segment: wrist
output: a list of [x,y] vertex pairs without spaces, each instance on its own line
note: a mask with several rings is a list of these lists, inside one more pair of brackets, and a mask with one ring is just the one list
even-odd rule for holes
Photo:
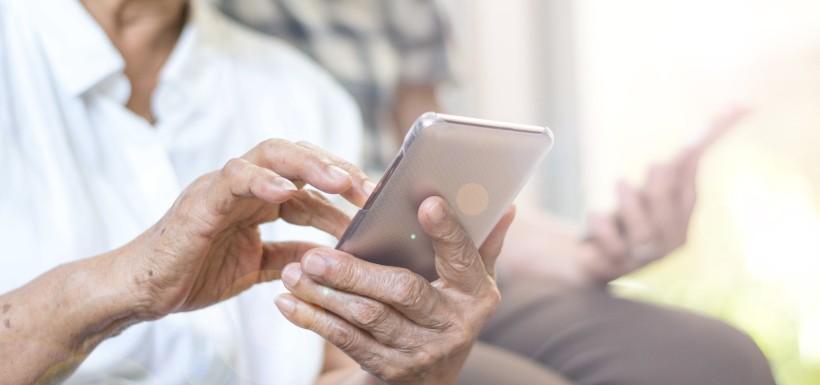
[[4,378],[12,383],[57,383],[74,369],[101,341],[118,333],[137,321],[123,291],[124,285],[116,279],[110,264],[112,260],[111,255],[104,255],[58,266],[31,282],[11,292],[0,295],[2,306],[3,326],[0,330],[0,355],[3,359]]
[[466,351],[460,351],[449,357],[438,370],[434,370],[423,375],[419,378],[413,380],[397,382],[391,382],[392,385],[454,385],[458,383],[458,379],[463,369],[471,348]]
[[110,253],[58,268],[66,270],[66,289],[57,304],[57,309],[67,309],[69,319],[78,320],[81,327],[76,336],[75,346],[79,353],[87,354],[100,342],[123,331],[127,327],[141,321],[137,315],[138,304],[132,280],[126,279],[121,272],[117,263],[121,257],[118,251]]
[[135,240],[105,256],[113,274],[110,274],[109,284],[121,299],[120,304],[123,308],[117,310],[127,312],[128,316],[133,322],[150,321],[164,317],[169,312],[157,310],[157,282],[161,275],[159,269],[153,267],[154,263],[150,258],[156,254],[145,238],[151,239],[150,233],[153,228]]
[[82,357],[88,354],[103,340],[120,332],[130,325],[137,322],[124,283],[119,282],[111,268],[112,257],[107,254],[58,266],[30,283],[4,296],[5,308],[8,312],[5,339],[28,344],[51,354],[55,359],[68,364],[73,358]]

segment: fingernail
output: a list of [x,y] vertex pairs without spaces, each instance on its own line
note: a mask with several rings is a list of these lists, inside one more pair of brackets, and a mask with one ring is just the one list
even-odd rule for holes
[[286,314],[292,314],[295,309],[296,303],[291,299],[283,295],[279,295],[281,296],[276,297],[274,301],[277,306],[280,310],[282,312]]
[[321,276],[325,273],[327,262],[322,256],[315,254],[310,254],[305,258],[304,263],[304,268],[307,273],[314,276]]
[[437,202],[435,202],[432,207],[428,211],[427,216],[429,220],[435,224],[439,223],[444,219],[446,214],[441,204]]
[[293,286],[297,284],[301,278],[302,274],[301,270],[298,266],[293,265],[286,267],[284,271],[282,276],[282,280],[289,286]]
[[350,173],[339,167],[334,165],[330,165],[328,168],[329,171],[335,179],[350,179],[351,177]]
[[368,180],[363,183],[363,188],[365,192],[368,196],[371,195],[374,190],[375,190],[376,184],[371,181]]
[[289,180],[285,178],[281,177],[275,177],[273,180],[273,185],[276,189],[286,191],[298,191],[298,188]]

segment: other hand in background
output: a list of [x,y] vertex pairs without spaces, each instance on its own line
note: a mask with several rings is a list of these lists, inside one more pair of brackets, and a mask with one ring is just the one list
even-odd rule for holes
[[520,223],[514,224],[502,258],[509,269],[548,280],[553,285],[573,285],[603,284],[635,271],[666,256],[685,244],[690,221],[696,201],[696,180],[698,166],[703,154],[724,134],[748,114],[748,109],[737,107],[723,112],[712,121],[703,137],[668,162],[651,166],[643,186],[633,187],[621,181],[616,187],[618,206],[610,214],[591,214],[586,236],[564,228],[544,213],[523,218]]

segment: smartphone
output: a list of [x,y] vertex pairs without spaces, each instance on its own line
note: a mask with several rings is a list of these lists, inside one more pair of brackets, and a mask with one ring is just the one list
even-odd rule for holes
[[427,113],[418,118],[408,133],[398,154],[362,209],[357,213],[337,245],[337,249],[374,263],[406,268],[419,274],[431,281],[437,279],[432,242],[422,229],[418,221],[418,209],[424,200],[432,196],[442,197],[452,208],[458,221],[478,247],[482,244],[553,145],[553,134],[548,128],[491,121],[433,113]]

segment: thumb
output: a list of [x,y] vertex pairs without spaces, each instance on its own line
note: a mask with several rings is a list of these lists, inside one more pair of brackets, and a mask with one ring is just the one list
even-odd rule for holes
[[432,197],[425,200],[420,206],[418,215],[421,227],[431,239],[435,255],[435,265],[441,281],[448,285],[470,293],[477,292],[487,281],[487,273],[483,262],[473,241],[459,223],[449,205],[441,197]]

